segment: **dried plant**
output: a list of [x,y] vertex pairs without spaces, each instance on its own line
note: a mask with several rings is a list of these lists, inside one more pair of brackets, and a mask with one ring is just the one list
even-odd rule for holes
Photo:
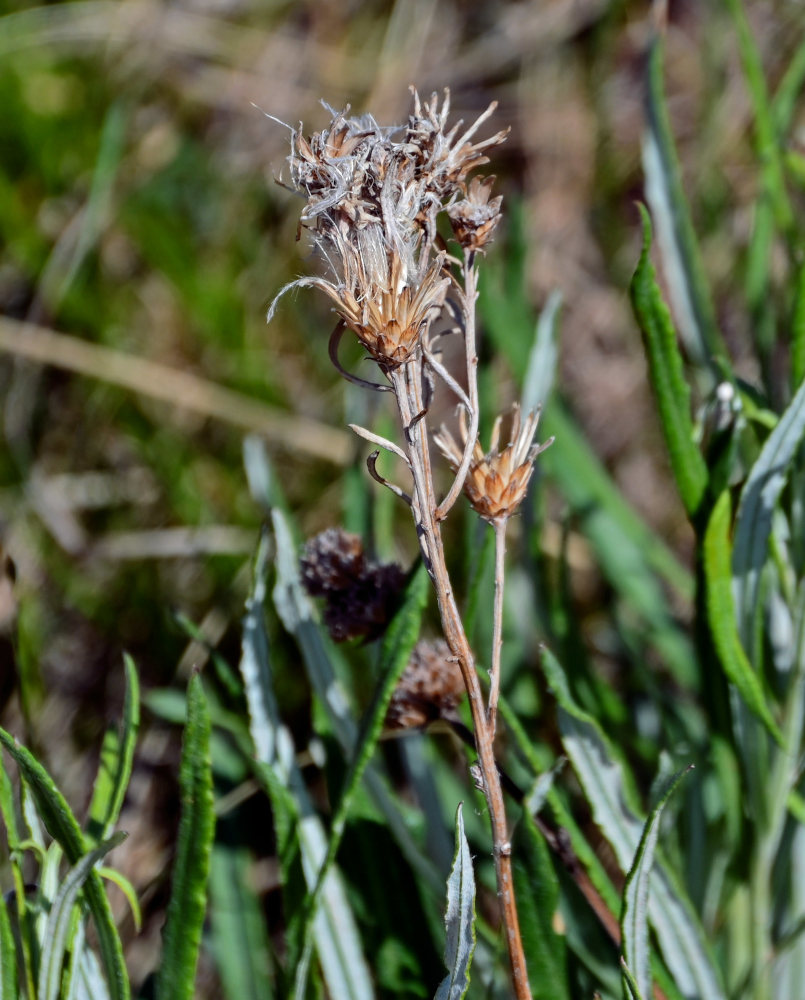
[[[348,109],[334,115],[326,128],[308,138],[293,130],[290,164],[291,183],[307,199],[301,218],[328,269],[327,276],[305,276],[284,287],[271,306],[270,319],[279,297],[294,286],[320,288],[332,301],[339,318],[330,340],[330,355],[339,372],[351,382],[393,394],[402,430],[399,445],[357,425],[354,432],[400,459],[411,475],[407,488],[385,479],[377,470],[378,449],[366,461],[371,476],[407,503],[412,513],[423,558],[434,585],[448,654],[458,667],[469,698],[478,755],[478,780],[489,807],[498,890],[516,997],[531,997],[514,896],[509,833],[494,747],[502,638],[503,566],[506,523],[524,498],[536,455],[546,446],[534,445],[537,414],[521,419],[518,406],[514,408],[508,444],[500,449],[501,419],[496,421],[490,450],[485,453],[478,441],[479,416],[475,320],[478,256],[487,250],[500,218],[501,197],[491,197],[493,178],[469,179],[471,171],[489,161],[486,152],[506,140],[505,130],[478,141],[478,131],[494,112],[494,103],[465,130],[461,121],[448,128],[449,92],[423,102],[413,91],[413,110],[405,127],[385,129],[370,116],[348,117]],[[489,696],[486,700],[447,569],[441,527],[463,489],[475,510],[493,525],[496,535],[494,627]],[[455,475],[447,494],[439,500],[433,472],[429,408],[437,380],[456,396],[460,413],[461,443],[444,427],[434,439]],[[340,341],[347,328],[355,334],[377,367],[377,380],[362,379],[344,369],[337,358]],[[463,338],[463,373],[451,373],[442,362],[439,341],[447,332]],[[441,214],[447,216],[456,240],[451,246],[442,239],[437,224]],[[448,312],[454,321],[451,329],[434,333],[434,322]]]

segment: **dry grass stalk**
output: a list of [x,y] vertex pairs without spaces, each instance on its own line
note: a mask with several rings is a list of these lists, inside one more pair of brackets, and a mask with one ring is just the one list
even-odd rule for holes
[[[515,407],[508,444],[499,449],[501,421],[496,422],[490,449],[486,454],[477,441],[479,418],[475,332],[477,261],[491,240],[500,217],[500,197],[491,197],[492,180],[469,179],[470,172],[488,161],[486,152],[506,139],[505,131],[479,141],[476,133],[494,110],[494,103],[466,130],[460,122],[448,129],[449,93],[423,103],[415,91],[413,112],[403,128],[383,128],[370,116],[348,117],[348,110],[334,114],[328,127],[308,138],[293,130],[290,162],[291,182],[307,198],[302,218],[330,272],[325,276],[303,277],[285,287],[317,287],[331,299],[340,320],[330,340],[330,355],[341,374],[353,382],[393,393],[402,427],[402,446],[382,438],[365,428],[353,427],[359,435],[403,460],[412,479],[410,491],[384,479],[376,470],[377,450],[367,460],[371,475],[410,505],[422,554],[434,586],[449,654],[459,666],[470,703],[481,785],[490,813],[497,884],[516,998],[528,1000],[530,993],[512,881],[511,847],[500,778],[494,752],[502,638],[503,568],[506,523],[523,499],[540,446],[533,444],[538,415],[530,413],[523,422]],[[463,489],[476,512],[495,527],[497,552],[490,696],[486,702],[446,565],[441,525]],[[428,412],[435,381],[440,379],[459,400],[462,432],[460,445],[444,427],[434,439],[456,475],[447,494],[440,502],[434,482]],[[463,337],[466,388],[443,366],[432,326],[447,304],[457,323],[453,333]],[[346,328],[356,335],[376,364],[379,382],[370,382],[345,371],[337,360],[338,344]],[[458,246],[447,246],[437,232],[437,216],[448,214]]]

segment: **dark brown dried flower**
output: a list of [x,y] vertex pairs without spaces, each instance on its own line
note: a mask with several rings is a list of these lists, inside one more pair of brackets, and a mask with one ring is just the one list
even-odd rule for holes
[[490,198],[495,179],[493,175],[485,178],[473,178],[469,185],[466,198],[449,206],[447,212],[455,235],[462,247],[469,251],[482,251],[491,241],[493,233],[501,218],[500,208],[502,203],[502,196]]
[[383,634],[399,605],[405,582],[405,574],[397,563],[377,564],[366,559],[361,538],[333,527],[308,540],[300,561],[302,583],[310,595],[325,598],[323,618],[331,637],[338,642],[354,639],[372,640]]
[[[502,417],[497,418],[493,427],[489,451],[484,453],[479,441],[475,441],[472,458],[464,485],[464,490],[476,512],[482,517],[492,522],[510,517],[525,497],[535,458],[552,443],[553,438],[540,445],[534,443],[540,413],[530,413],[522,424],[519,404],[512,407],[512,416],[509,442],[502,450],[498,449]],[[444,425],[434,439],[453,469],[458,470],[468,435],[465,412],[462,408],[460,419],[461,447]]]
[[433,641],[422,640],[417,644],[393,694],[387,714],[386,723],[390,728],[399,729],[422,727],[454,711],[465,689],[460,669],[445,641],[440,639]]

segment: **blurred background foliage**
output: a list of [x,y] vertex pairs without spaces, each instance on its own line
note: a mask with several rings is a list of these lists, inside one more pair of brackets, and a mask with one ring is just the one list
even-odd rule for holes
[[[626,288],[640,252],[641,153],[651,12],[646,0],[400,0],[396,2],[205,0],[0,4],[0,542],[14,563],[0,589],[2,678],[3,722],[39,750],[79,810],[105,724],[118,714],[122,693],[121,652],[131,652],[147,690],[183,689],[192,666],[209,670],[211,652],[237,664],[250,561],[264,512],[250,494],[242,458],[244,433],[260,435],[301,538],[337,524],[360,531],[379,556],[410,564],[416,547],[405,514],[366,482],[361,448],[343,428],[349,420],[391,421],[386,410],[345,388],[327,360],[328,306],[309,294],[287,296],[271,326],[264,324],[267,304],[282,285],[310,268],[308,243],[297,239],[299,199],[280,185],[292,127],[320,128],[330,117],[319,101],[392,123],[406,120],[411,83],[423,94],[449,86],[455,116],[470,120],[495,99],[494,126],[512,129],[492,166],[507,207],[507,226],[482,267],[482,384],[488,415],[518,396],[538,312],[556,289],[562,297],[556,394],[546,417],[566,447],[547,453],[535,503],[514,528],[505,658],[506,690],[537,744],[557,744],[538,669],[538,641],[548,638],[567,669],[579,701],[630,747],[644,793],[673,734],[673,720],[658,721],[657,703],[695,686],[691,648],[693,535],[672,483]],[[713,0],[671,0],[665,47],[665,75],[671,126],[722,334],[741,378],[757,382],[753,319],[743,285],[760,174],[752,137],[752,107],[727,6]],[[114,856],[143,895],[147,929],[128,943],[128,959],[140,980],[153,968],[166,889],[163,875],[177,821],[173,788],[179,741],[162,702],[146,719],[122,827],[132,834]],[[252,851],[249,875],[277,941],[283,931],[269,809],[253,797],[218,832]],[[770,87],[779,84],[803,37],[805,15],[799,0],[746,0],[745,9]],[[293,644],[270,615],[279,705],[301,748],[312,738],[310,697]],[[350,868],[381,858],[376,839],[390,837],[368,810],[339,856],[348,876],[388,891],[389,868],[375,879]],[[484,570],[479,526],[456,515],[453,532],[459,581]],[[602,489],[613,500],[608,516],[629,527],[638,562],[595,520]],[[773,340],[765,359],[767,388],[785,398],[786,347]],[[372,651],[359,646],[349,683],[362,707],[371,688]],[[447,819],[462,791],[462,754],[452,744],[443,749],[458,776],[444,801]],[[805,108],[798,106],[790,129],[792,157],[805,147]],[[205,961],[198,996],[219,996],[214,962]],[[436,982],[440,960],[420,943],[416,960]],[[772,251],[769,293],[788,276]],[[327,781],[311,777],[318,804],[327,807]],[[491,625],[480,614],[476,634],[487,642]],[[410,953],[395,956],[402,983]]]

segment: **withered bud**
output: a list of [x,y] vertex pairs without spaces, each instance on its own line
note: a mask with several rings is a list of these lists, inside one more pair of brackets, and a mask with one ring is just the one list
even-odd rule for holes
[[457,662],[451,656],[447,643],[442,639],[433,641],[423,640],[418,642],[393,694],[386,717],[386,724],[392,729],[420,728],[454,711],[465,689],[460,669]]
[[500,221],[502,196],[490,197],[496,177],[490,176],[484,179],[472,178],[465,198],[450,205],[447,211],[454,234],[463,248],[468,251],[482,251],[491,242],[493,233]]
[[[519,404],[515,404],[512,413],[509,443],[500,451],[499,446],[502,417],[497,418],[493,427],[489,451],[485,453],[477,439],[474,444],[472,458],[464,484],[464,491],[472,506],[481,517],[492,522],[510,517],[524,499],[536,457],[552,443],[552,438],[540,445],[534,442],[540,412],[532,412],[522,422]],[[460,418],[461,446],[443,425],[434,440],[453,469],[459,468],[468,436],[466,413],[462,408]]]
[[308,540],[300,561],[302,583],[310,595],[325,598],[323,619],[331,637],[338,642],[354,639],[373,640],[383,634],[399,606],[405,582],[405,573],[397,563],[376,564],[366,558],[361,538],[333,527]]

